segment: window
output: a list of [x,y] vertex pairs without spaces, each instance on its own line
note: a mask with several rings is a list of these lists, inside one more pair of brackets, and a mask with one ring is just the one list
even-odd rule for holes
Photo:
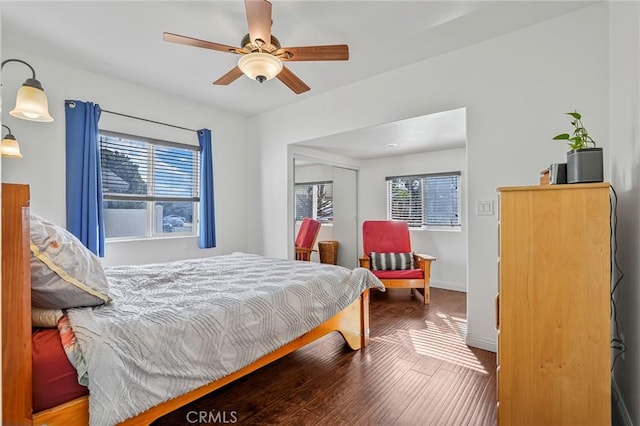
[[295,184],[295,217],[296,221],[300,221],[305,217],[313,218],[321,222],[327,223],[333,221],[333,182],[320,182],[318,183]]
[[392,177],[387,177],[387,218],[393,220],[403,220],[408,222],[410,227],[441,228],[456,228],[461,226],[460,215],[460,172],[442,173],[423,175]]
[[199,196],[199,147],[135,136],[104,131],[100,131],[99,137],[105,232],[106,238],[142,238],[170,234],[197,235],[197,219]]

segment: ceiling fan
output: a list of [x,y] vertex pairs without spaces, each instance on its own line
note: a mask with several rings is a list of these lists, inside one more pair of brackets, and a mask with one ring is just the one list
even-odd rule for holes
[[272,17],[272,4],[266,0],[244,0],[249,32],[241,41],[241,47],[236,47],[193,38],[164,31],[163,36],[164,41],[241,55],[238,65],[217,80],[212,83],[216,85],[228,85],[244,74],[261,83],[275,77],[297,94],[303,93],[310,90],[309,86],[283,65],[283,61],[324,61],[349,60],[348,44],[334,45],[309,46],[295,47],[282,47],[278,39],[271,34]]

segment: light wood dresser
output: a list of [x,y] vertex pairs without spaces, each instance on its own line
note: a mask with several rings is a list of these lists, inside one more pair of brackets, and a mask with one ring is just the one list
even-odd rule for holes
[[498,188],[499,198],[499,291],[496,301],[496,326],[498,330],[497,383],[499,425],[611,425],[610,376],[610,216],[609,183]]

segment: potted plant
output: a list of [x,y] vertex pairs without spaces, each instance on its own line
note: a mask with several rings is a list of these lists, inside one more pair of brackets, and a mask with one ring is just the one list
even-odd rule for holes
[[581,120],[582,116],[577,111],[565,113],[573,118],[571,122],[574,129],[572,134],[564,133],[555,136],[552,140],[565,140],[571,149],[567,153],[567,183],[603,182],[603,151],[601,147],[596,147],[596,143],[589,134]]

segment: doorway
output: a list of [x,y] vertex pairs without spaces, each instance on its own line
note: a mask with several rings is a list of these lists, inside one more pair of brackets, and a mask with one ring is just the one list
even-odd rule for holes
[[[411,228],[412,248],[417,252],[429,254],[438,259],[432,268],[431,287],[467,292],[468,246],[467,155],[466,108],[462,107],[363,128],[318,137],[290,144],[291,165],[298,164],[298,159],[357,171],[356,237],[348,240],[356,242],[352,253],[358,257],[362,238],[359,226],[366,220],[386,220],[389,216],[388,189],[387,178],[444,173],[460,173],[459,200],[459,215],[462,225],[451,229],[442,226],[436,229],[428,223]],[[293,196],[291,198],[290,211],[293,211]],[[291,237],[292,245],[296,234]],[[293,177],[289,184],[293,185]]]

